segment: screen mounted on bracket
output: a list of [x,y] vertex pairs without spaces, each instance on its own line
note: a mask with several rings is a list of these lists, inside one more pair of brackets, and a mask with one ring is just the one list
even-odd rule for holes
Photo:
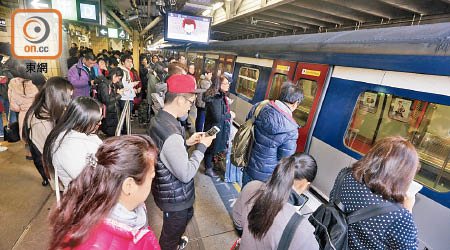
[[81,21],[88,22],[99,23],[99,3],[97,2],[82,0],[77,0],[77,2],[78,20]]
[[206,43],[210,42],[209,41],[211,18],[197,16],[187,15],[182,13],[172,12],[168,12],[165,19],[165,28],[164,37],[166,41],[181,42]]

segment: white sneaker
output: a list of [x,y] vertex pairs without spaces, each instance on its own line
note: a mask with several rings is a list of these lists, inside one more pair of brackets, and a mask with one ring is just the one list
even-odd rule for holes
[[6,147],[0,146],[0,152],[8,150],[8,148]]
[[178,246],[178,250],[180,250],[184,249],[187,245],[189,241],[187,236],[182,236],[181,238],[181,242]]

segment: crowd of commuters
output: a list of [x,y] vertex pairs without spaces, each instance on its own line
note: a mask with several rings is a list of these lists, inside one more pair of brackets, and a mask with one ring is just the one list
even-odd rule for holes
[[[231,147],[231,127],[235,115],[230,108],[232,101],[228,96],[232,79],[231,74],[214,75],[212,69],[203,69],[200,76],[195,75],[198,70],[183,57],[166,59],[155,55],[139,55],[139,72],[135,68],[131,51],[103,50],[95,56],[92,50],[72,44],[67,62],[69,70],[66,78],[53,76],[47,80],[41,73],[28,73],[25,66],[28,61],[12,59],[8,44],[0,44],[0,111],[4,111],[8,123],[18,121],[21,135],[45,186],[50,182],[61,200],[50,211],[51,238],[49,249],[183,249],[188,243],[185,230],[194,213],[195,191],[194,179],[203,160],[206,174],[215,179],[219,175],[213,170],[221,160],[229,161]],[[242,178],[243,188],[233,208],[233,221],[241,236],[241,249],[277,249],[284,230],[293,216],[300,213],[291,201],[292,196],[301,196],[314,180],[319,167],[313,157],[305,153],[296,153],[299,126],[291,115],[303,100],[303,90],[292,83],[284,83],[279,99],[254,104],[246,119],[254,119],[254,142]],[[348,242],[350,249],[368,248],[413,249],[417,247],[417,232],[411,212],[415,198],[407,196],[406,192],[420,166],[417,153],[411,143],[401,137],[389,137],[379,141],[362,159],[353,164],[339,191],[334,187],[330,195],[331,202],[339,194],[346,212],[352,212],[376,203],[390,202],[403,205],[401,209],[349,225]],[[131,108],[147,117],[145,122],[147,135],[132,135],[114,136],[117,130],[122,128],[119,119],[127,102]],[[289,249],[318,249],[313,227],[306,218],[307,214],[302,214]],[[147,214],[158,211],[148,211],[144,204],[151,192],[156,204],[163,214],[163,224],[159,241],[149,227]],[[195,132],[190,130],[191,118],[196,108]],[[204,132],[216,126],[221,131],[211,136]],[[257,118],[253,117],[257,108],[261,110]]]

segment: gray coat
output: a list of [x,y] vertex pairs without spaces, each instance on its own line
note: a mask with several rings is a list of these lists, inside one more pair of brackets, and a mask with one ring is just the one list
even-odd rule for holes
[[[206,79],[205,75],[201,75],[200,78],[199,84],[198,88],[201,89],[205,89],[205,90],[209,89],[212,83],[211,80]],[[205,103],[203,99],[203,94],[205,93],[199,93],[198,95],[197,93],[196,106],[199,108],[205,108]]]
[[[264,183],[259,181],[252,181],[246,185],[240,194],[233,207],[233,220],[235,225],[243,229],[243,233],[241,239],[240,249],[252,250],[267,249],[277,249],[280,240],[284,229],[293,214],[297,212],[294,206],[286,202],[281,210],[275,217],[272,225],[270,228],[261,240],[255,239],[248,229],[248,221],[247,217],[253,206],[254,201],[248,202]],[[314,227],[309,222],[306,215],[301,221],[295,233],[292,241],[288,250],[312,250],[319,249],[318,244],[313,234],[314,232]]]

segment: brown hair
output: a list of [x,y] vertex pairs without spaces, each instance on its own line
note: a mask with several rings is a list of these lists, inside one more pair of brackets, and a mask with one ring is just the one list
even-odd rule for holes
[[186,74],[188,71],[187,66],[183,64],[178,62],[168,63],[168,75],[171,76],[177,74]]
[[377,142],[365,156],[360,160],[353,164],[352,168],[353,176],[357,181],[367,186],[373,193],[382,195],[383,199],[388,200],[392,199],[398,202],[403,202],[407,190],[410,184],[420,167],[418,155],[413,145],[407,139],[397,136],[393,137],[386,137]]
[[204,95],[207,96],[213,96],[219,93],[221,84],[222,84],[225,79],[229,81],[231,85],[231,82],[229,78],[222,74],[215,77],[212,79],[212,83],[210,87],[205,93]]
[[155,144],[150,137],[143,135],[131,135],[129,136],[113,137],[105,140],[96,153],[97,163],[89,162],[77,178],[70,183],[68,189],[63,196],[59,208],[55,205],[50,212],[49,219],[52,230],[52,234],[49,249],[72,248],[77,246],[83,242],[89,234],[89,231],[94,228],[108,215],[113,207],[118,201],[121,191],[123,181],[128,177],[132,177],[138,185],[144,182],[148,171],[153,168],[156,161],[157,151]]

